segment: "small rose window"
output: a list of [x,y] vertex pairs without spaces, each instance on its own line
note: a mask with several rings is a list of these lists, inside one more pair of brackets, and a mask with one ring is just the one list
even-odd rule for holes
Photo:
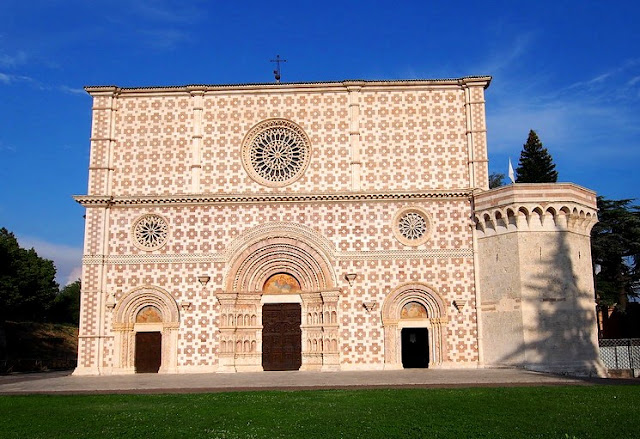
[[132,230],[132,238],[135,245],[140,249],[149,251],[158,249],[166,244],[168,237],[168,225],[166,220],[161,216],[154,214],[150,214],[140,217],[134,224]]
[[417,246],[422,244],[429,239],[431,228],[431,221],[427,212],[421,208],[415,207],[403,209],[397,213],[394,219],[393,230],[395,237],[403,244],[411,246]]

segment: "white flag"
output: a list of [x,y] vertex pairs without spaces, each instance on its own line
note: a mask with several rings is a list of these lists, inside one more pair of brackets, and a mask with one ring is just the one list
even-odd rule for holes
[[515,183],[515,176],[514,171],[510,158],[509,159],[508,170],[508,174],[509,178],[511,181],[511,183]]

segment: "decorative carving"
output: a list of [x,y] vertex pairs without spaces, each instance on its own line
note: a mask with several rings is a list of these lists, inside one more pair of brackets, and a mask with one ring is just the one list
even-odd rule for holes
[[377,302],[364,302],[363,305],[366,310],[370,313],[376,309],[377,307]]
[[203,276],[198,276],[198,280],[203,287],[205,287],[208,283],[210,280],[210,276],[206,275],[201,275]]
[[[199,263],[226,262],[234,255],[226,251],[222,254],[150,254],[128,255],[84,255],[82,261],[83,265],[122,264],[161,263]],[[473,249],[456,249],[395,250],[381,251],[354,251],[338,252],[330,254],[338,260],[381,260],[414,259],[420,258],[441,259],[468,257],[473,257]]]
[[459,311],[457,312],[461,312],[465,305],[467,301],[468,300],[457,299],[453,301],[453,303],[454,307]]
[[115,197],[88,195],[74,196],[75,200],[85,207],[99,207],[128,205],[198,205],[248,203],[260,203],[309,202],[338,203],[352,201],[392,201],[438,199],[466,199],[472,196],[472,192],[468,190],[433,190],[426,192],[363,192],[333,193],[259,194],[248,194],[220,195],[215,194],[205,195],[144,196],[131,196]]
[[108,295],[105,305],[106,305],[107,309],[113,310],[114,309],[116,305],[116,302],[115,295],[112,293]]
[[168,239],[168,223],[164,218],[156,214],[146,214],[134,222],[132,229],[132,238],[135,245],[142,250],[149,251],[156,250],[165,245]]
[[344,275],[345,281],[346,279],[350,286],[353,286],[353,284],[356,278],[357,278],[357,274],[353,273],[348,273]]
[[260,123],[252,128],[247,134],[243,142],[243,152],[242,156],[245,169],[254,180],[261,184],[272,187],[281,187],[290,184],[299,178],[309,164],[311,153],[309,140],[305,132],[297,124],[285,119],[270,119]]

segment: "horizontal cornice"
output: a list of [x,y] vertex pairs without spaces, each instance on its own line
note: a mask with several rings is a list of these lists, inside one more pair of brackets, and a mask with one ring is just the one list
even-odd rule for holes
[[269,91],[281,91],[307,89],[311,90],[316,89],[326,90],[333,89],[340,89],[346,91],[349,87],[378,88],[431,87],[462,87],[477,86],[488,87],[492,79],[492,76],[467,76],[459,78],[431,79],[374,80],[354,80],[311,82],[268,83],[218,84],[197,84],[173,86],[118,87],[114,85],[88,86],[83,87],[90,94],[96,96],[100,95],[143,94],[190,93],[195,92],[225,92],[240,91],[244,92],[256,90]]
[[[160,263],[171,264],[229,262],[231,256],[223,252],[212,254],[140,254],[116,255],[83,255],[83,265],[100,265],[105,264],[120,265]],[[330,257],[339,261],[367,260],[432,259],[473,258],[473,250],[469,248],[461,248],[459,249],[441,249],[407,250],[369,251],[357,251],[337,252]]]
[[473,190],[465,189],[413,192],[386,192],[382,193],[370,192],[317,193],[313,194],[297,193],[255,194],[194,194],[151,196],[119,196],[76,195],[72,198],[85,207],[105,207],[155,205],[203,205],[236,204],[258,204],[307,203],[330,203],[376,201],[413,201],[433,199],[463,199],[470,198]]

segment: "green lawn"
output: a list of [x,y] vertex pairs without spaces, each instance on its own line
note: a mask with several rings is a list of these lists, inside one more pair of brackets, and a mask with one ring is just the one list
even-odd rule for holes
[[640,427],[637,423],[640,406],[640,386],[594,386],[590,387],[572,387],[370,390],[275,391],[201,394],[50,396],[0,396],[0,438],[160,438],[164,437],[181,438],[381,438],[402,437],[425,438],[519,438],[545,437],[560,438],[625,438],[640,437]]

